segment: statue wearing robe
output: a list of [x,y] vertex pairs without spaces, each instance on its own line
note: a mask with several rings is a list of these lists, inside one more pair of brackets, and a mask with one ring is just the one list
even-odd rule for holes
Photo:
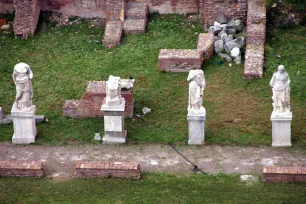
[[273,111],[276,113],[281,113],[290,112],[290,81],[289,76],[284,70],[284,66],[280,65],[277,72],[273,74],[272,78],[270,82],[270,86],[272,87],[273,97],[272,95],[273,105]]
[[26,109],[31,107],[32,106],[33,92],[32,81],[33,77],[33,73],[31,69],[30,70],[30,66],[24,63],[20,63],[14,66],[13,79],[16,86],[15,106],[20,109]]
[[201,70],[190,70],[187,80],[189,83],[189,94],[188,107],[188,111],[191,111],[197,113],[201,111],[201,109],[203,109],[202,103],[202,99],[204,91],[206,85],[205,81],[204,72]]

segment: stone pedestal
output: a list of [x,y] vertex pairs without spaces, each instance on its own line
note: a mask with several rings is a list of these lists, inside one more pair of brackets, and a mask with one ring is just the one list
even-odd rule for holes
[[292,146],[291,141],[291,126],[292,116],[292,112],[279,114],[274,114],[276,113],[272,112],[270,120],[272,121],[272,147],[288,147]]
[[188,123],[189,137],[188,144],[191,145],[201,145],[205,144],[204,138],[205,136],[205,128],[206,112],[205,108],[202,107],[200,113],[194,113],[190,111],[188,113],[187,117]]
[[15,144],[26,144],[35,143],[35,138],[37,133],[35,121],[35,112],[36,108],[35,105],[32,106],[28,109],[18,109],[14,104],[11,111],[11,114],[13,121],[14,130],[14,134],[12,139],[12,143]]
[[105,100],[100,110],[104,112],[104,129],[103,144],[111,144],[122,143],[126,143],[126,139],[127,133],[124,129],[124,121],[125,101],[123,97],[120,104],[115,106],[111,106],[105,103]]

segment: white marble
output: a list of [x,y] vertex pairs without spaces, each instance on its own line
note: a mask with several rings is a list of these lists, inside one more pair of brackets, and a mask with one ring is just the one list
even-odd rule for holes
[[291,126],[292,116],[292,112],[280,115],[279,113],[272,112],[270,120],[272,121],[272,147],[288,147],[292,146],[291,141]]
[[30,108],[26,110],[22,110],[18,109],[14,104],[11,111],[12,120],[13,118],[14,134],[12,140],[13,145],[14,144],[26,144],[35,143],[35,140],[37,132],[36,128],[35,119],[35,105],[32,105],[31,108]]
[[270,82],[270,85],[272,88],[273,97],[272,95],[273,104],[272,102],[273,110],[270,119],[272,123],[272,147],[291,147],[291,129],[292,113],[290,110],[290,82],[289,75],[285,71],[284,65],[278,65],[278,72],[274,73]]
[[206,111],[204,107],[202,111],[202,112],[197,114],[190,112],[189,112],[187,116],[188,124],[189,135],[188,144],[191,145],[201,145],[205,144],[205,129]]
[[106,96],[105,101],[107,105],[111,106],[115,106],[120,105],[122,100],[121,93],[121,88],[120,77],[118,77],[110,75],[108,80],[106,83]]
[[32,79],[33,81],[33,73],[29,65],[24,63],[20,63],[15,65],[13,75],[13,79],[16,86],[16,94],[15,101],[12,108],[11,112],[11,116],[13,121],[14,130],[14,134],[12,140],[13,144],[25,144],[34,143],[37,132],[36,128],[35,119],[35,113],[36,107],[32,104],[33,94]]
[[188,108],[188,112],[199,113],[203,113],[202,110],[203,112],[202,98],[204,94],[204,90],[206,86],[205,78],[204,76],[204,72],[201,70],[190,70],[189,73],[187,80],[189,83],[189,89]]

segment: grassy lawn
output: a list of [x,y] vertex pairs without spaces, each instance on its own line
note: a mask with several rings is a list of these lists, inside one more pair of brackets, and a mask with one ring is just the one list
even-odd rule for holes
[[140,181],[116,179],[98,179],[59,181],[44,179],[34,179],[0,178],[0,202],[3,203],[265,203],[269,204],[276,203],[301,204],[306,202],[306,184],[278,184],[258,182],[251,184],[239,181],[239,176],[233,175],[229,176],[223,175],[211,176],[199,175],[187,176],[156,174],[145,174]]
[[[187,127],[186,112],[188,94],[187,73],[160,73],[157,68],[159,48],[196,48],[197,40],[197,34],[203,31],[202,22],[188,20],[188,16],[167,15],[167,16],[154,15],[150,18],[146,35],[124,36],[120,48],[106,49],[99,44],[92,43],[93,40],[101,40],[103,36],[103,30],[99,28],[90,28],[85,21],[68,27],[54,27],[47,25],[31,39],[25,40],[15,39],[12,35],[0,34],[0,104],[8,115],[15,96],[15,87],[11,77],[14,65],[22,61],[30,65],[34,73],[34,103],[37,107],[36,114],[44,115],[49,119],[48,123],[38,125],[38,144],[48,144],[91,143],[97,128],[103,131],[103,119],[75,119],[62,117],[62,105],[66,99],[80,99],[87,85],[87,81],[94,80],[106,80],[110,74],[126,78],[132,76],[136,79],[134,91],[135,103],[135,113],[141,113],[141,109],[145,106],[152,108],[152,112],[145,117],[149,123],[147,127],[140,119],[127,119],[128,142],[168,142],[180,144],[187,144]],[[273,72],[277,69],[278,64],[284,64],[289,72],[292,82],[291,90],[293,118],[292,129],[292,141],[295,146],[306,146],[306,140],[305,114],[306,108],[306,60],[305,56],[306,50],[306,27],[298,27],[288,30],[274,29],[269,27],[268,42],[266,48],[265,79],[247,81],[242,78],[243,65],[234,65],[230,67],[226,64],[220,64],[218,59],[214,58],[203,65],[208,85],[204,97],[204,105],[207,110],[206,137],[207,144],[271,145],[271,123],[269,119],[272,110],[271,99],[271,90],[268,84]],[[0,125],[0,141],[11,140],[13,129],[12,125]],[[275,59],[274,53],[280,53],[281,59]]]

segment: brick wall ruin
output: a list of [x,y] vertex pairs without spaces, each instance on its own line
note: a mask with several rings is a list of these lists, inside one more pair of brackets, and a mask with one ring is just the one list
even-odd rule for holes
[[28,36],[33,36],[35,32],[38,21],[38,20],[40,13],[40,0],[14,0],[15,17],[14,24],[14,32],[15,36],[23,38],[28,38]]
[[262,180],[264,182],[279,182],[283,183],[296,182],[306,182],[306,167],[288,167],[274,166],[271,166],[267,167],[263,167],[263,171]]
[[3,177],[40,177],[40,178],[44,176],[44,170],[43,163],[40,161],[0,161],[0,176]]
[[125,178],[140,179],[140,165],[136,163],[118,162],[77,162],[76,164],[75,173],[75,177],[78,178],[105,178],[109,177],[120,178]]
[[[106,81],[90,81],[86,90],[83,95],[81,100],[66,100],[63,106],[63,115],[67,117],[76,118],[100,117],[102,118],[105,114],[100,110],[104,99],[106,96]],[[133,88],[129,89],[122,89],[121,94],[126,101],[125,106],[125,117],[133,117],[134,102],[133,93]]]
[[247,18],[247,14],[248,0],[204,0],[204,27],[206,31],[208,30],[209,26],[213,24],[216,19],[218,15],[222,14],[226,16],[227,18],[231,19],[231,18],[235,19],[239,19],[245,22]]

